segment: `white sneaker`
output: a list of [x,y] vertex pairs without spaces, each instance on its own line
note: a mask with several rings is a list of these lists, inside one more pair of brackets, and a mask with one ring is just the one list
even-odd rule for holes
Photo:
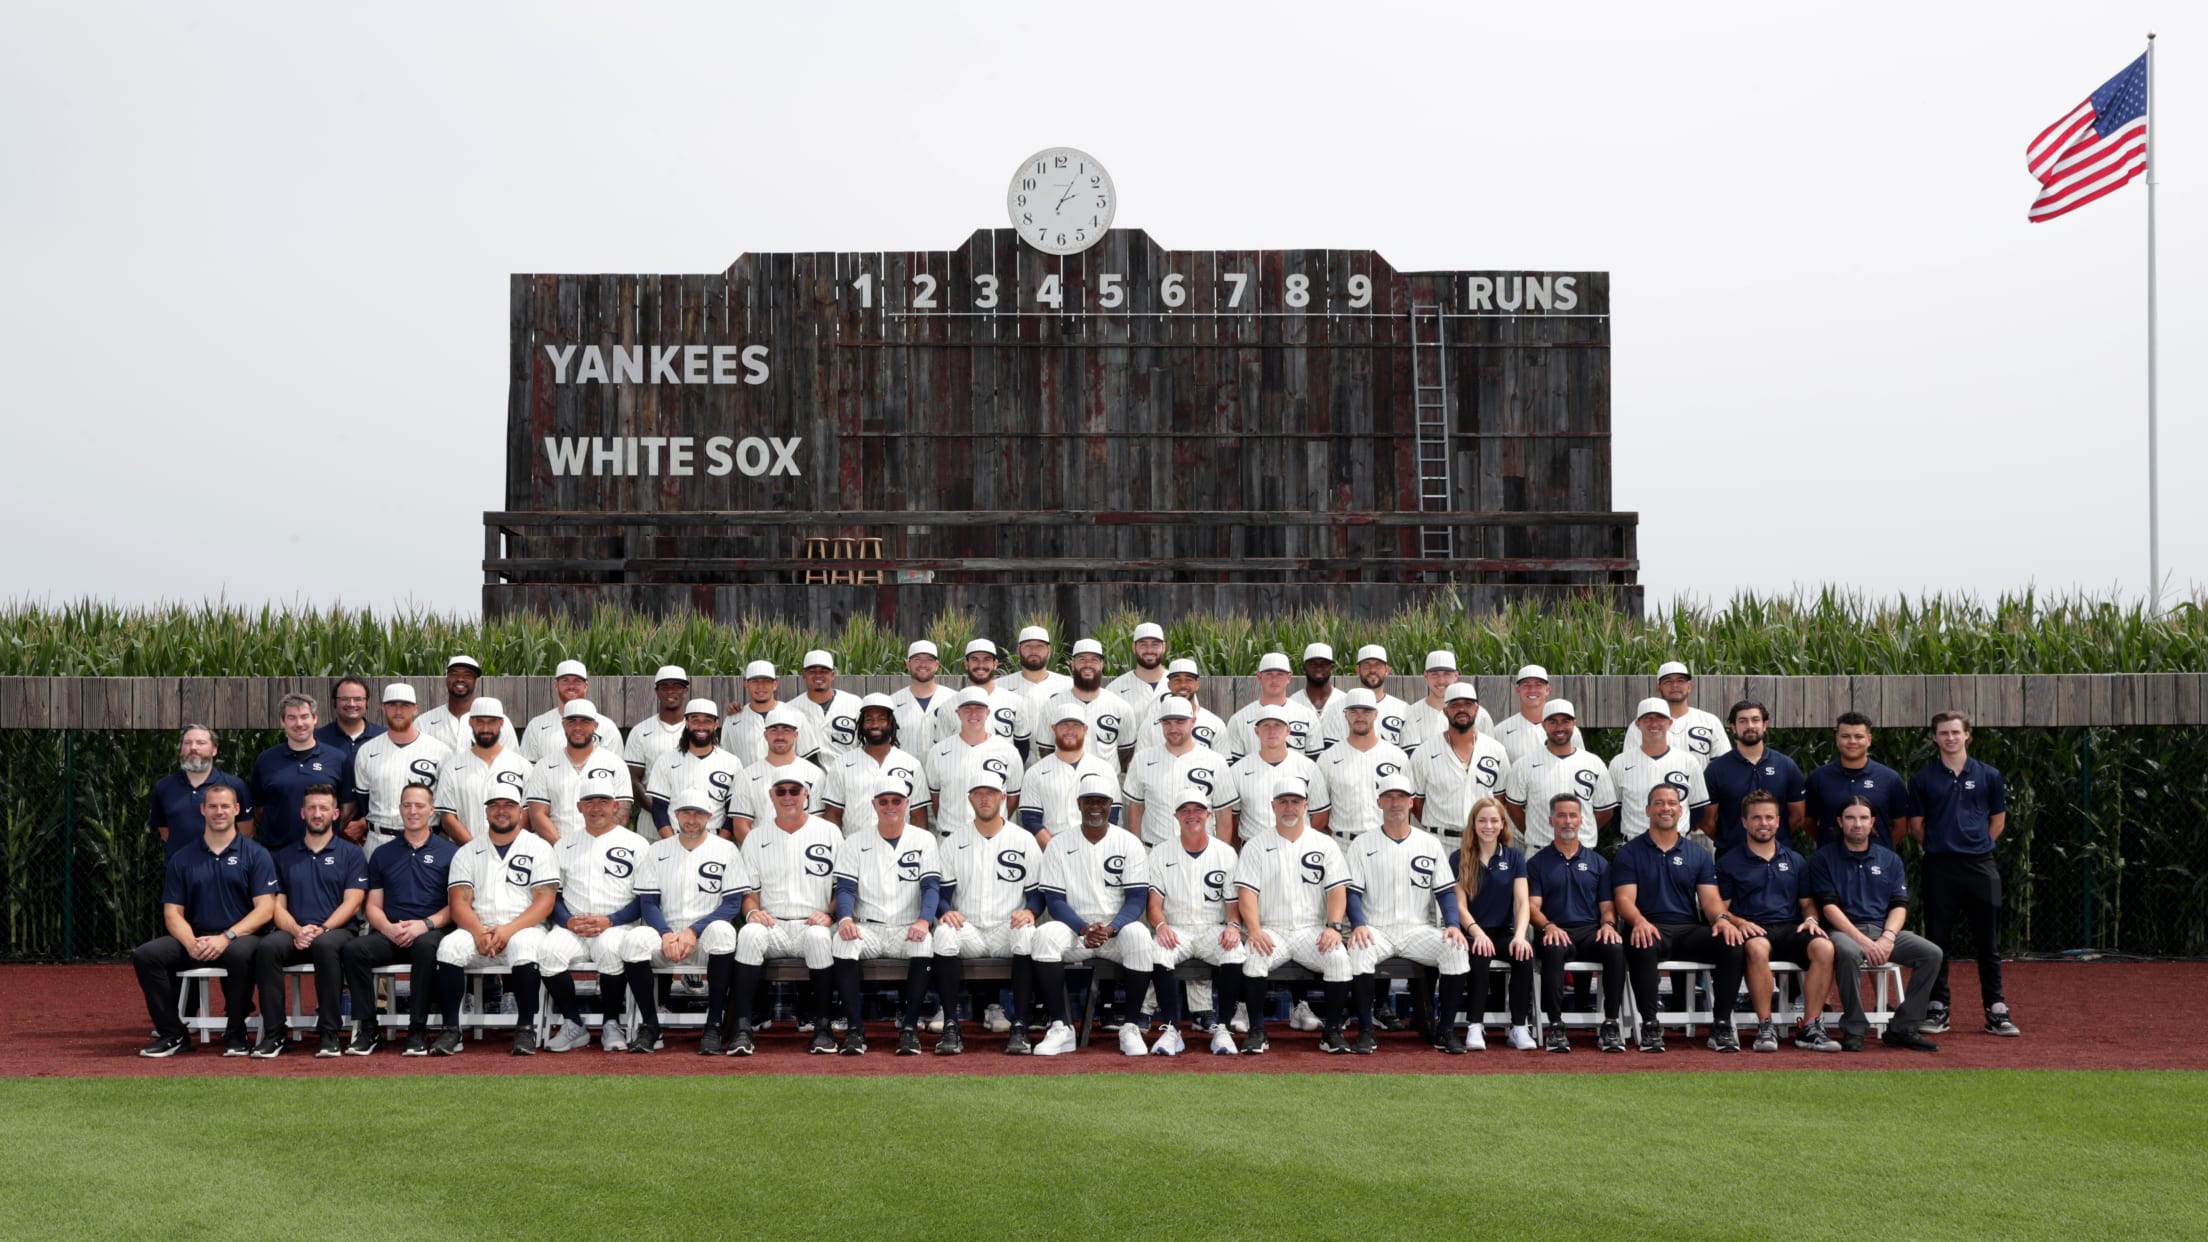
[[1232,1032],[1236,1034],[1246,1034],[1249,1029],[1249,1021],[1247,1004],[1238,1003],[1235,1009],[1234,1014],[1229,1024]]
[[518,1000],[511,992],[501,995],[497,1008],[497,1012],[502,1015],[509,1016],[518,1016]]
[[1468,1051],[1485,1051],[1484,1028],[1480,1025],[1475,1023],[1468,1026],[1465,1035],[1465,1045]]
[[606,1021],[601,1028],[601,1045],[604,1051],[609,1053],[626,1051],[628,1044],[625,1031],[618,1021]]
[[1298,1001],[1290,1016],[1289,1023],[1292,1029],[1306,1032],[1319,1031],[1324,1023],[1312,1010],[1307,1001]]
[[590,1041],[589,1033],[581,1024],[563,1019],[544,1045],[545,1050],[552,1053],[565,1053],[588,1045]]
[[1041,1040],[1034,1045],[1033,1056],[1053,1056],[1073,1052],[1076,1046],[1076,1038],[1072,1027],[1063,1022],[1053,1021],[1045,1032]]
[[1239,1050],[1228,1028],[1224,1026],[1215,1026],[1212,1033],[1210,1050],[1213,1055],[1239,1056]]
[[1169,1026],[1163,1029],[1150,1048],[1150,1054],[1160,1056],[1176,1056],[1185,1050],[1185,1042],[1177,1026]]
[[940,1006],[932,1016],[924,1020],[922,1024],[928,1032],[940,1034],[944,1028],[945,1022],[945,1015],[943,1010]]
[[985,1011],[983,1022],[985,1029],[992,1033],[1001,1034],[1008,1032],[1011,1028],[1011,1024],[1000,1004],[990,1004]]
[[1150,1050],[1139,1026],[1133,1022],[1124,1022],[1119,1029],[1119,1038],[1120,1050],[1124,1055],[1137,1057],[1147,1055]]
[[1538,1046],[1528,1026],[1514,1025],[1508,1029],[1508,1039],[1511,1049],[1522,1051],[1535,1050]]

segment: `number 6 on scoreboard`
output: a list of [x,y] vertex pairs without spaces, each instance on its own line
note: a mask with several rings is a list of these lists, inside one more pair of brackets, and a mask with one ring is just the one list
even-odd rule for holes
[[1161,300],[1167,308],[1177,308],[1185,304],[1187,297],[1183,275],[1175,273],[1165,276],[1161,282],[1160,293]]

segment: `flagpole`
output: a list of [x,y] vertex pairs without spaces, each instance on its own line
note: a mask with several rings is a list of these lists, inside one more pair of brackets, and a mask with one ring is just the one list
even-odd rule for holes
[[2148,302],[2147,403],[2150,582],[2150,616],[2159,617],[2160,588],[2158,522],[2158,340],[2155,229],[2155,200],[2157,183],[2153,154],[2157,118],[2153,106],[2154,70],[2154,33],[2149,32],[2147,54],[2147,93],[2148,117],[2146,150],[2147,212],[2147,298]]

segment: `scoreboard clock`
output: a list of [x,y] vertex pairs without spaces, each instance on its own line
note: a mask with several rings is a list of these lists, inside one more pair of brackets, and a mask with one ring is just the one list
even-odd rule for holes
[[1079,253],[1099,241],[1112,224],[1116,208],[1116,191],[1108,171],[1093,156],[1072,147],[1051,147],[1028,157],[1013,174],[1007,192],[1007,216],[1022,240],[1043,252],[1063,256]]

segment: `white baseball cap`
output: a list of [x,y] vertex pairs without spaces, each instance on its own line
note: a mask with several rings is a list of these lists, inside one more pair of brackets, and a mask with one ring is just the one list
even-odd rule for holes
[[1281,779],[1272,796],[1275,801],[1284,797],[1307,798],[1307,782],[1301,776],[1289,776]]
[[961,690],[953,700],[954,709],[970,705],[976,705],[986,708],[989,704],[990,695],[978,687],[970,686]]
[[1290,718],[1286,705],[1260,705],[1252,719],[1252,725],[1268,721],[1276,721],[1284,724],[1289,723]]
[[800,668],[807,669],[818,667],[832,670],[836,667],[834,657],[830,652],[820,649],[814,649],[805,653]]
[[1291,672],[1292,668],[1285,654],[1277,652],[1268,652],[1262,656],[1257,666],[1257,673],[1276,672]]
[[1547,670],[1538,664],[1528,664],[1520,668],[1513,679],[1514,683],[1530,679],[1545,681],[1550,680]]
[[767,778],[763,783],[770,792],[774,786],[786,782],[799,784],[809,790],[813,787],[814,781],[803,771],[797,769],[795,765],[789,765],[792,770],[785,772],[779,772]]
[[1377,711],[1377,700],[1370,690],[1359,685],[1345,693],[1343,703],[1344,710],[1360,709]]
[[480,674],[483,670],[480,664],[472,655],[458,654],[449,658],[445,667],[449,669],[456,666],[471,668]]
[[916,640],[908,645],[906,660],[922,655],[939,657],[940,653],[936,644],[931,641],[923,639]]
[[1183,674],[1200,677],[1202,676],[1199,666],[1193,659],[1184,657],[1171,661],[1167,668],[1167,675]]
[[1173,719],[1194,719],[1193,707],[1187,699],[1177,696],[1168,696],[1162,700],[1157,712],[1157,720]]
[[1659,715],[1670,719],[1670,707],[1666,700],[1659,697],[1649,697],[1640,701],[1636,713],[1636,720],[1652,715]]
[[416,693],[411,685],[403,683],[392,683],[385,687],[380,701],[384,703],[418,703]]
[[1558,698],[1554,698],[1547,701],[1543,708],[1543,719],[1561,715],[1575,719],[1577,715],[1574,705],[1568,700]]
[[597,718],[598,713],[593,703],[586,698],[578,698],[568,702],[562,709],[562,720],[580,717]]
[[763,678],[772,679],[777,677],[776,668],[771,661],[761,659],[752,661],[747,664],[743,676],[745,680],[759,679]]
[[893,699],[888,695],[877,692],[868,694],[861,699],[860,708],[861,712],[869,709],[878,708],[890,711],[894,717],[895,711],[895,704]]
[[1053,726],[1069,722],[1078,722],[1086,726],[1089,722],[1087,712],[1081,704],[1075,701],[1067,700],[1056,705],[1051,714],[1051,722]]
[[1311,643],[1306,646],[1303,652],[1303,661],[1322,660],[1332,663],[1335,659],[1332,647],[1325,643]]
[[1093,638],[1084,638],[1075,641],[1072,646],[1070,654],[1076,656],[1087,654],[1101,657],[1105,654],[1102,644]]
[[671,803],[671,811],[693,810],[710,813],[714,809],[708,795],[702,790],[694,787],[684,789]]
[[1477,691],[1470,681],[1461,680],[1448,686],[1443,695],[1445,704],[1458,701],[1478,702]]
[[1152,622],[1143,622],[1136,626],[1131,637],[1131,641],[1138,641],[1148,639],[1164,641],[1166,636],[1161,626]]
[[1361,663],[1368,660],[1374,660],[1384,663],[1389,662],[1389,656],[1384,646],[1373,644],[1369,644],[1359,648],[1356,658],[1356,662]]
[[1197,804],[1209,809],[1211,805],[1209,796],[1196,785],[1183,786],[1179,792],[1174,803],[1176,809],[1190,804]]
[[593,777],[582,782],[577,797],[578,802],[598,798],[614,799],[618,797],[613,782],[605,778]]
[[1398,792],[1415,795],[1416,791],[1407,775],[1400,771],[1396,771],[1379,778],[1377,782],[1376,795],[1391,792]]
[[1028,626],[1020,630],[1017,639],[1017,643],[1024,643],[1032,641],[1047,643],[1051,641],[1049,632],[1045,627],[1037,626]]
[[702,714],[719,718],[721,714],[720,706],[713,698],[691,698],[684,707],[684,715]]
[[684,667],[672,665],[660,666],[654,677],[655,684],[672,681],[687,684],[691,681],[689,675]]
[[501,701],[490,697],[477,697],[466,714],[471,718],[480,717],[494,717],[504,720],[506,716]]
[[508,780],[495,779],[487,782],[482,795],[482,803],[486,806],[495,801],[506,801],[518,804],[522,802],[521,792]]
[[1426,654],[1424,667],[1426,671],[1435,671],[1439,670],[1456,671],[1459,666],[1454,652],[1443,650],[1435,650]]
[[569,676],[581,677],[587,680],[589,675],[585,665],[581,660],[570,659],[559,662],[555,667],[554,678]]
[[886,797],[891,797],[909,800],[912,790],[911,782],[902,776],[890,775],[885,778],[882,785],[872,796],[872,801],[879,801]]
[[786,706],[778,705],[766,713],[761,724],[763,729],[783,727],[795,730],[800,727],[800,722],[795,712]]
[[1685,662],[1669,661],[1660,665],[1656,674],[1658,681],[1667,676],[1677,675],[1692,679],[1692,674]]
[[1077,800],[1092,797],[1101,797],[1117,801],[1118,792],[1111,778],[1101,773],[1089,772],[1081,775],[1077,788]]
[[969,794],[976,789],[986,789],[1002,792],[1006,791],[1003,778],[993,771],[984,768],[970,780],[968,787]]
[[983,654],[994,656],[999,655],[998,650],[993,641],[986,638],[976,638],[965,644],[964,655]]

